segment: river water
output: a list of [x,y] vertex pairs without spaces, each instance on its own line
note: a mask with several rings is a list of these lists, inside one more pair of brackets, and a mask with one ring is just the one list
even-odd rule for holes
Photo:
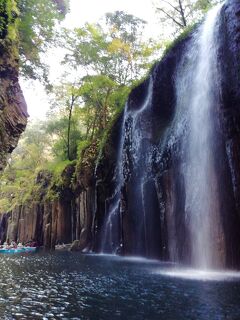
[[41,253],[25,255],[0,255],[0,319],[110,319],[120,319],[129,320],[133,319],[184,320],[194,319],[213,320],[227,319],[236,320],[240,319],[240,278],[237,273],[209,275],[182,270],[178,270],[175,265],[134,258],[123,258],[111,256],[82,255],[78,253],[58,252],[52,254],[48,253]]

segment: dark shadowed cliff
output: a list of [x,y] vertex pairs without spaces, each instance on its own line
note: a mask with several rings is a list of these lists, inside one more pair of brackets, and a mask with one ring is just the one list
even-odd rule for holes
[[[178,114],[179,95],[178,81],[180,72],[188,62],[188,50],[196,34],[196,30],[177,43],[152,70],[149,78],[131,92],[124,112],[115,123],[97,160],[95,146],[87,148],[78,164],[69,165],[62,174],[61,186],[56,187],[46,172],[40,173],[35,183],[41,191],[31,197],[35,200],[2,215],[1,226],[1,240],[12,239],[23,241],[35,238],[40,244],[53,248],[56,243],[78,241],[77,245],[79,250],[137,255],[167,259],[189,263],[191,259],[191,231],[189,225],[187,209],[186,166],[187,160],[185,154],[188,147],[186,142],[189,138],[189,126],[187,118]],[[218,31],[219,36],[216,47],[217,74],[214,90],[216,97],[212,114],[212,131],[214,135],[211,146],[213,157],[212,161],[214,169],[209,176],[209,184],[215,186],[217,190],[211,200],[213,211],[211,226],[213,226],[211,240],[218,259],[217,266],[240,267],[240,197],[240,151],[239,147],[240,107],[240,8],[239,1],[229,0],[221,10]],[[49,196],[49,192],[56,195],[54,199]]]
[[5,11],[2,12],[1,20],[0,43],[0,80],[1,84],[0,89],[0,152],[1,156],[0,163],[0,171],[5,167],[8,155],[13,151],[16,146],[21,133],[24,131],[27,121],[27,107],[18,81],[19,71],[18,39],[16,22],[17,12],[15,1],[12,2],[12,8],[11,13],[8,13],[9,8],[7,9],[9,5],[6,0],[5,7]]

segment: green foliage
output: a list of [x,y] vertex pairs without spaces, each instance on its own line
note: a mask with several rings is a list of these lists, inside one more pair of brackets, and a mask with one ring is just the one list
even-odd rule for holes
[[[144,75],[152,60],[153,54],[159,50],[159,45],[152,40],[147,42],[143,41],[141,34],[145,24],[143,20],[127,14],[121,11],[106,14],[105,24],[91,24],[87,23],[84,27],[75,29],[72,33],[65,29],[63,44],[69,52],[66,56],[64,62],[76,68],[80,66],[85,68],[86,74],[103,75],[107,77],[119,85],[131,85],[132,81]],[[142,53],[144,50],[144,56]]]
[[107,143],[111,133],[117,121],[118,121],[124,110],[124,107],[119,107],[116,111],[114,115],[108,125],[102,136],[101,140],[100,140],[98,148],[98,156],[97,160],[98,162],[101,158],[103,154],[103,150]]
[[78,154],[77,159],[80,159],[83,151],[91,145],[91,141],[87,140],[84,140],[78,143],[77,154],[77,156]]
[[[78,178],[84,176],[85,172],[91,173],[96,163],[104,154],[105,148],[111,140],[110,135],[122,112],[131,89],[140,83],[147,75],[150,67],[164,46],[151,40],[144,42],[141,36],[145,22],[133,16],[118,11],[106,15],[105,24],[88,24],[71,32],[66,29],[62,42],[68,50],[64,63],[70,67],[80,71],[81,77],[74,82],[68,81],[65,75],[60,85],[55,86],[51,96],[52,100],[52,108],[45,123],[34,124],[29,126],[11,160],[0,181],[0,212],[9,210],[15,206],[32,200],[40,201],[44,199],[53,200],[60,197],[65,188],[73,188],[74,177]],[[41,55],[51,44],[55,43],[55,27],[56,21],[61,19],[64,8],[60,0],[22,0],[19,1],[20,15],[19,31],[20,35],[20,52],[22,64],[22,71],[26,77],[47,79],[47,71],[41,60]],[[177,43],[189,35],[196,26],[191,24],[178,38],[167,47],[165,53]],[[200,0],[195,3],[197,10],[208,10],[207,1]]]
[[51,162],[47,165],[47,169],[55,175],[53,176],[59,177],[65,168],[68,164],[72,163],[72,162],[68,160],[63,160],[65,161],[55,161]]
[[205,13],[211,8],[215,5],[216,5],[223,2],[225,0],[197,0],[194,5],[193,9],[196,10],[198,10],[204,14]]
[[156,9],[156,13],[158,14],[161,24],[163,34],[166,38],[166,33],[169,36],[173,35],[175,37],[179,34],[186,28],[201,20],[206,12],[213,6],[224,1],[225,0],[173,0],[169,1],[165,0],[156,0],[155,3]]
[[86,127],[86,140],[93,140],[96,136],[100,136],[106,128],[109,122],[117,109],[122,107],[125,103],[131,87],[118,85],[118,84],[106,75],[97,75],[95,76],[89,76],[84,78],[81,87],[79,91],[84,102],[84,106],[85,114],[84,124]]
[[0,212],[7,212],[11,210],[16,206],[23,204],[29,201],[41,201],[44,199],[53,199],[58,197],[68,182],[66,178],[67,175],[63,175],[64,170],[70,165],[74,167],[76,163],[66,160],[62,161],[53,157],[49,138],[43,125],[34,123],[36,124],[30,124],[20,141],[19,145],[14,151],[6,169],[1,175],[0,184]]
[[51,111],[49,114],[49,119],[46,125],[46,132],[52,136],[53,140],[53,151],[56,157],[60,158],[62,160],[66,159],[71,160],[76,159],[78,142],[84,139],[83,126],[81,120],[79,116],[81,112],[80,111],[79,103],[80,91],[82,89],[75,85],[66,83],[62,83],[61,85],[54,88],[53,95],[53,102]]
[[[84,131],[85,130],[84,141],[90,141],[101,140],[117,110],[125,105],[128,95],[136,81],[144,77],[149,67],[154,62],[154,57],[159,51],[161,46],[150,39],[149,41],[143,41],[142,36],[142,32],[145,25],[144,21],[138,18],[120,11],[106,14],[104,23],[98,24],[85,24],[83,28],[78,28],[73,31],[65,30],[63,38],[63,45],[69,51],[63,62],[74,69],[78,69],[83,75],[78,82],[78,102],[80,106],[79,112]],[[69,83],[69,87],[73,86]]]
[[0,0],[0,39],[5,39],[6,37],[12,41],[17,40],[17,18],[19,14],[19,11],[17,7],[17,2],[14,0]]
[[201,22],[203,18],[203,15],[211,8],[215,5],[220,3],[224,1],[222,0],[199,0],[195,2],[190,1],[189,3],[189,7],[192,13],[192,19],[190,19],[188,24],[187,26],[180,29],[180,34],[172,41],[166,41],[165,44],[165,49],[163,55],[163,56],[167,54],[175,45],[183,40],[189,36],[197,27]]
[[[121,12],[106,15],[105,25],[94,25],[86,24],[83,28],[77,29],[72,33],[66,30],[64,41],[71,50],[65,60],[68,65],[81,68],[82,77],[74,83],[68,82],[64,79],[60,85],[55,86],[51,96],[52,100],[52,107],[46,122],[29,126],[2,177],[0,187],[1,200],[0,205],[0,211],[7,211],[15,206],[31,200],[40,201],[44,199],[52,200],[60,196],[64,189],[71,186],[76,165],[76,175],[93,169],[100,151],[108,140],[112,127],[122,111],[131,88],[140,78],[144,76],[148,67],[152,63],[154,53],[158,52],[159,46],[152,41],[146,42],[140,38],[145,22],[135,17]],[[21,18],[19,28],[21,41],[20,52],[23,65],[22,70],[26,76],[35,77],[45,78],[45,70],[42,74],[39,69],[44,70],[41,60],[41,55],[55,39],[55,20],[60,18],[55,5],[49,0],[21,0],[20,5]]]
[[[62,161],[68,160],[68,151],[67,138],[68,118],[62,114],[55,118],[51,117],[45,124],[45,129],[48,136],[51,142],[51,151],[54,157]],[[72,121],[72,129],[70,133],[70,160],[76,159],[78,143],[83,139],[82,134],[78,127],[79,123],[77,117],[73,116]]]
[[56,42],[56,22],[61,20],[66,12],[67,8],[67,2],[62,1],[42,0],[18,0],[18,4],[20,12],[19,31],[19,49],[21,61],[21,72],[24,77],[29,78],[43,80],[47,84],[48,67],[42,62],[42,56],[50,46],[53,46]]
[[199,24],[200,23],[195,23],[191,25],[190,25],[183,30],[177,38],[172,41],[169,41],[166,45],[163,55],[164,56],[175,46],[180,42],[187,38],[197,27]]
[[[75,172],[76,161],[71,161],[67,160],[63,161],[56,161],[56,160],[48,164],[47,168],[48,172],[52,174],[50,183],[49,184],[46,189],[45,201],[46,200],[53,200],[58,198],[61,196],[61,192],[66,188],[71,186],[72,178],[74,170]],[[69,168],[73,168],[73,170],[69,170]]]
[[36,187],[35,184],[36,173],[45,165],[46,161],[49,157],[48,142],[40,125],[29,125],[21,140],[17,149],[15,149],[6,169],[1,176],[0,183],[0,196],[1,200],[0,205],[0,211],[7,211],[14,207],[23,203],[31,198],[32,192]]
[[43,81],[47,84],[48,67],[43,62],[42,56],[50,46],[53,46],[56,42],[56,22],[62,20],[67,10],[68,1],[62,0],[0,0],[0,39],[4,39],[6,38],[12,41],[18,41],[19,46],[20,64],[20,70],[22,75],[27,78],[38,79]]

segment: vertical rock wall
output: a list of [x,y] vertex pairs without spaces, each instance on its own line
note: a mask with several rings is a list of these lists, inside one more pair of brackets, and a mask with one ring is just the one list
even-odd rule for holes
[[92,212],[94,212],[93,203],[94,205],[94,190],[89,188],[88,190],[83,191],[76,198],[47,201],[43,203],[34,203],[17,207],[12,211],[6,214],[1,214],[0,225],[0,238],[1,242],[13,240],[24,243],[30,240],[34,240],[38,242],[38,245],[43,246],[47,248],[54,249],[56,244],[70,243],[75,240],[79,240],[79,251],[91,247],[92,233]]
[[[191,33],[187,38],[176,44],[172,49],[153,70],[149,79],[130,94],[127,107],[127,115],[124,121],[124,129],[118,131],[118,135],[124,135],[122,163],[124,182],[122,186],[119,205],[113,213],[109,209],[117,191],[114,187],[114,173],[110,177],[102,168],[110,167],[108,157],[104,158],[97,171],[98,184],[96,226],[95,245],[96,251],[101,251],[101,245],[102,234],[111,228],[112,232],[117,228],[119,235],[117,246],[115,241],[109,244],[113,252],[118,248],[122,254],[135,254],[168,259],[187,263],[191,262],[188,219],[186,213],[186,198],[183,173],[187,170],[183,154],[182,137],[187,136],[188,124],[176,108],[176,80],[179,64],[182,61],[191,39]],[[240,5],[238,0],[228,0],[221,10],[220,37],[217,50],[218,70],[218,83],[216,87],[220,98],[215,100],[214,113],[214,120],[212,124],[217,132],[213,147],[214,153],[214,166],[217,173],[214,184],[218,186],[218,199],[211,199],[214,208],[217,201],[220,219],[214,219],[216,213],[212,212],[215,223],[211,241],[215,244],[211,244],[218,252],[222,267],[235,267],[240,265],[240,218],[239,209],[240,197],[239,163],[240,85],[240,39],[239,35],[240,25]],[[109,214],[118,215],[119,219],[115,226],[109,224]],[[153,81],[152,95],[151,100],[148,99],[149,81]],[[145,103],[148,103],[148,109],[144,110]],[[119,148],[115,143],[115,154]],[[137,154],[138,150],[142,150],[142,154]]]
[[[191,34],[184,39],[178,42],[154,68],[151,73],[152,85],[151,112],[146,114],[140,119],[143,136],[142,143],[148,146],[147,152],[151,150],[149,171],[142,182],[142,189],[135,188],[135,182],[140,181],[138,176],[141,172],[134,169],[134,151],[136,147],[133,142],[134,116],[144,104],[148,93],[150,80],[148,79],[131,93],[128,102],[129,113],[133,115],[125,124],[124,159],[124,176],[125,182],[120,191],[118,228],[119,254],[137,254],[189,263],[189,232],[184,214],[185,200],[183,174],[185,166],[181,152],[180,138],[187,128],[183,125],[177,136],[172,133],[176,102],[175,77],[178,66],[191,38]],[[124,116],[122,115],[115,124],[99,159],[96,171],[93,159],[88,163],[83,161],[77,171],[76,185],[65,188],[59,198],[53,201],[45,200],[20,207],[11,212],[1,216],[0,231],[1,239],[18,240],[23,242],[32,239],[49,248],[53,248],[56,243],[68,242],[78,240],[78,249],[100,252],[102,240],[104,236],[104,225],[109,213],[109,205],[115,194],[116,182],[115,170],[118,159],[118,152],[121,139]],[[239,234],[240,224],[240,150],[239,146],[240,120],[240,5],[238,0],[229,0],[222,10],[220,32],[222,36],[218,49],[220,102],[216,106],[216,124],[219,138],[213,150],[221,150],[221,159],[216,154],[215,161],[218,174],[217,181],[220,192],[220,202],[221,228],[216,225],[216,230],[224,230],[223,234],[218,234],[218,241],[224,241],[225,246],[216,245],[217,250],[221,251],[227,267],[240,267],[240,238]],[[143,197],[145,201],[135,201]]]
[[5,11],[2,11],[1,16],[0,49],[0,171],[5,167],[7,159],[9,155],[17,145],[19,137],[24,130],[26,126],[28,114],[27,113],[27,107],[18,81],[19,73],[19,67],[18,44],[16,20],[17,16],[16,1],[11,1],[11,9],[10,6],[10,1],[4,1]]

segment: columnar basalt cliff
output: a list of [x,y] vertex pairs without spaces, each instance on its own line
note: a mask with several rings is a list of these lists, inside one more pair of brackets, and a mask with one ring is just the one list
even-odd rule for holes
[[[0,231],[2,240],[8,238],[23,241],[35,238],[41,244],[51,248],[57,243],[78,240],[77,247],[81,250],[146,256],[170,260],[208,268],[240,267],[240,147],[240,5],[238,0],[229,0],[220,9],[210,13],[203,25],[178,42],[174,46],[152,70],[149,77],[130,94],[125,110],[116,122],[102,151],[95,167],[95,161],[90,148],[78,167],[66,168],[62,176],[70,178],[58,193],[58,198],[50,201],[44,194],[34,203],[20,207],[12,212],[2,215]],[[202,47],[206,52],[206,62],[201,55]],[[48,187],[51,179],[44,184]],[[37,183],[42,183],[39,175]]]
[[239,200],[239,153],[240,61],[239,57],[240,41],[240,5],[238,1],[230,0],[222,7],[210,13],[203,24],[183,40],[177,43],[158,65],[153,70],[149,79],[131,93],[129,98],[118,134],[118,145],[115,150],[117,157],[112,175],[107,175],[105,170],[112,167],[110,157],[104,157],[97,170],[97,212],[96,216],[94,250],[115,253],[140,255],[167,259],[205,268],[239,267],[240,262],[239,233],[240,223]]
[[19,241],[24,243],[30,240],[35,240],[46,248],[50,249],[54,249],[56,244],[69,243],[77,239],[78,241],[77,250],[91,249],[92,239],[92,230],[93,216],[95,209],[95,183],[94,174],[96,147],[94,144],[85,151],[82,160],[77,166],[76,163],[67,165],[61,175],[61,182],[57,184],[50,172],[44,170],[39,172],[36,178],[35,184],[35,188],[27,201],[10,212],[2,214],[0,218],[0,241],[11,240]]
[[0,119],[0,171],[5,167],[7,158],[17,145],[19,137],[24,130],[26,126],[28,114],[26,104],[18,81],[19,71],[18,43],[17,34],[17,26],[14,24],[17,17],[17,10],[15,7],[15,1],[11,1],[12,8],[8,7],[8,1],[5,2],[5,12],[2,12],[1,20],[0,43]]

